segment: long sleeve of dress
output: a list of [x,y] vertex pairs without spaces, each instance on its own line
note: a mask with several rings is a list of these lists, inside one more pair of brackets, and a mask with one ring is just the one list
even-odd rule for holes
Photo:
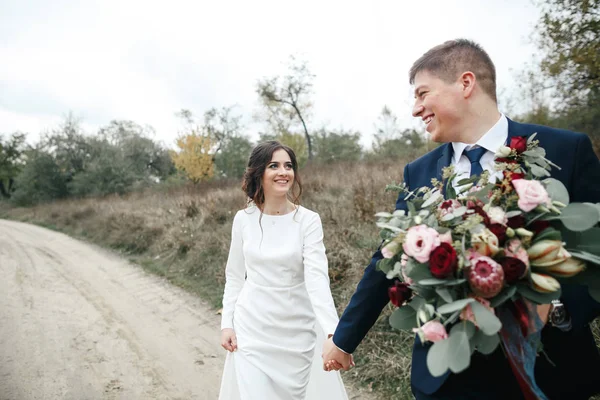
[[330,282],[328,272],[328,263],[323,242],[323,231],[320,217],[316,213],[310,216],[304,232],[303,255],[305,281],[310,300],[317,319],[326,334],[333,334],[337,325],[339,319],[334,304],[330,288]]
[[222,304],[223,302],[221,329],[229,328],[233,328],[233,315],[235,306],[240,292],[244,286],[246,269],[243,251],[243,244],[242,231],[243,225],[242,220],[243,216],[238,212],[233,221],[231,242],[226,269],[226,280]]

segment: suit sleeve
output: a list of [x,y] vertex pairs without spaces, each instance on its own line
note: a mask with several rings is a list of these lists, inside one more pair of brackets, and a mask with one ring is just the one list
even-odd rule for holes
[[[600,203],[600,162],[593,149],[590,138],[586,135],[581,134],[577,142],[577,148],[573,173],[572,186],[570,192],[572,202],[583,202]],[[596,317],[600,316],[600,304],[591,297],[586,287],[568,283],[568,281],[562,283],[563,289],[561,298],[571,316],[573,328],[576,329],[586,326],[593,321]]]
[[[341,318],[334,335],[333,340],[336,346],[347,353],[353,353],[357,347],[377,320],[383,309],[389,301],[388,290],[393,281],[388,279],[384,273],[376,269],[377,261],[383,258],[380,247],[373,255],[371,261],[365,270],[363,276],[358,284],[357,288]],[[406,210],[406,204],[404,200],[404,194],[401,192],[396,203],[396,209],[402,209]],[[404,170],[404,181],[408,186],[409,170],[409,163]]]

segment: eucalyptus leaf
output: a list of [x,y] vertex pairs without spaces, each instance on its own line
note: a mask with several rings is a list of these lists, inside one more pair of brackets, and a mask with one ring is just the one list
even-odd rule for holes
[[480,330],[478,330],[471,339],[471,343],[475,348],[476,350],[485,355],[493,353],[500,343],[500,339],[499,334],[490,335],[486,335]]
[[532,134],[527,138],[527,144],[529,144],[534,140],[537,135],[537,132],[536,132]]
[[551,199],[555,201],[558,201],[566,205],[568,205],[570,201],[569,193],[564,184],[558,180],[554,178],[548,178],[543,181],[546,185],[546,189]]
[[392,327],[399,330],[411,330],[417,327],[416,315],[416,311],[412,307],[408,307],[404,306],[396,309],[389,318],[389,322]]
[[444,199],[443,198],[442,194],[438,191],[433,191],[435,192],[432,192],[430,197],[426,200],[424,202],[422,205],[423,208],[426,208],[432,205],[440,199]]
[[598,223],[600,216],[597,210],[593,205],[582,203],[570,203],[568,206],[561,210],[561,214],[547,219],[550,220],[559,219],[567,229],[574,231],[584,231],[593,227]]
[[506,213],[506,217],[509,218],[511,218],[515,216],[521,215],[523,212],[520,210],[514,210]]
[[448,354],[450,346],[450,339],[448,338],[434,343],[429,349],[427,353],[427,365],[428,369],[432,376],[439,377],[443,375],[448,371],[449,367],[449,359]]
[[512,298],[512,297],[517,291],[517,287],[513,285],[514,286],[509,286],[505,288],[496,296],[490,300],[490,307],[495,308],[502,304],[506,301]]
[[595,255],[588,252],[575,249],[573,249],[567,248],[567,249],[571,255],[579,259],[600,265],[600,256]]
[[474,324],[470,321],[463,321],[453,326],[451,330],[451,334],[454,334],[456,332],[461,332],[459,331],[465,332],[469,340],[470,339],[474,336],[474,335],[476,331],[476,328]]
[[392,214],[388,212],[379,212],[375,214],[375,217],[382,218],[391,218],[392,216]]
[[533,175],[540,178],[543,177],[550,176],[550,173],[545,169],[535,164],[531,164],[530,166],[530,170]]
[[561,290],[559,289],[556,291],[549,293],[541,293],[536,291],[530,287],[526,284],[517,284],[517,291],[524,297],[528,299],[537,304],[548,304],[555,300],[559,299],[561,294]]
[[452,303],[454,300],[452,295],[449,289],[445,287],[437,287],[436,289],[436,293],[447,303]]
[[444,306],[439,307],[437,311],[441,314],[450,314],[454,312],[462,310],[465,307],[469,304],[470,304],[476,301],[472,298],[468,298],[464,299],[458,300],[448,304],[442,305]]
[[499,319],[489,310],[480,303],[479,302],[475,302],[471,304],[471,306],[475,319],[481,331],[487,335],[492,335],[496,333],[501,329],[502,325]]
[[418,282],[424,279],[428,279],[433,278],[429,269],[427,265],[418,263],[415,259],[409,258],[406,265],[405,274],[416,282]]
[[414,297],[407,305],[414,309],[415,311],[415,312],[423,306],[426,302],[422,297]]
[[575,232],[566,230],[562,232],[562,238],[567,244],[566,248],[582,251],[593,254],[600,257],[600,227],[594,227],[584,232]]
[[538,241],[545,240],[561,240],[562,236],[561,232],[551,227],[545,229],[541,232],[538,235],[534,236],[533,243],[540,242]]
[[470,363],[470,357],[471,353],[470,350],[469,339],[466,332],[458,330],[452,333],[449,337],[449,341],[447,353],[448,355],[448,366],[451,371],[455,373],[460,373],[469,367]]

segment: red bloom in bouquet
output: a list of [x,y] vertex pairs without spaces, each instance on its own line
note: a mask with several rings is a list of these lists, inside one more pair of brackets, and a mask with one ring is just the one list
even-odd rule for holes
[[527,138],[522,136],[515,136],[517,137],[512,137],[509,146],[512,149],[516,150],[518,154],[522,153],[527,150]]
[[408,287],[409,285],[400,281],[396,280],[393,287],[388,288],[388,294],[391,302],[397,307],[401,306],[408,300],[409,300],[412,294],[412,290]]
[[430,253],[429,268],[434,277],[440,279],[444,279],[453,275],[456,270],[458,261],[457,254],[453,246],[448,243],[442,243]]
[[511,257],[505,257],[499,261],[500,265],[501,265],[504,272],[505,281],[509,284],[513,284],[524,276],[526,271],[527,271],[527,267],[524,262],[517,258]]

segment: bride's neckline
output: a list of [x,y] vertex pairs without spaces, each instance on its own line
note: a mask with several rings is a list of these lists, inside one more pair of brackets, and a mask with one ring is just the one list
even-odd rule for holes
[[294,209],[289,212],[282,214],[269,214],[262,212],[263,217],[264,216],[271,217],[282,217],[290,215],[294,213],[298,210],[299,210],[301,206],[294,206]]

